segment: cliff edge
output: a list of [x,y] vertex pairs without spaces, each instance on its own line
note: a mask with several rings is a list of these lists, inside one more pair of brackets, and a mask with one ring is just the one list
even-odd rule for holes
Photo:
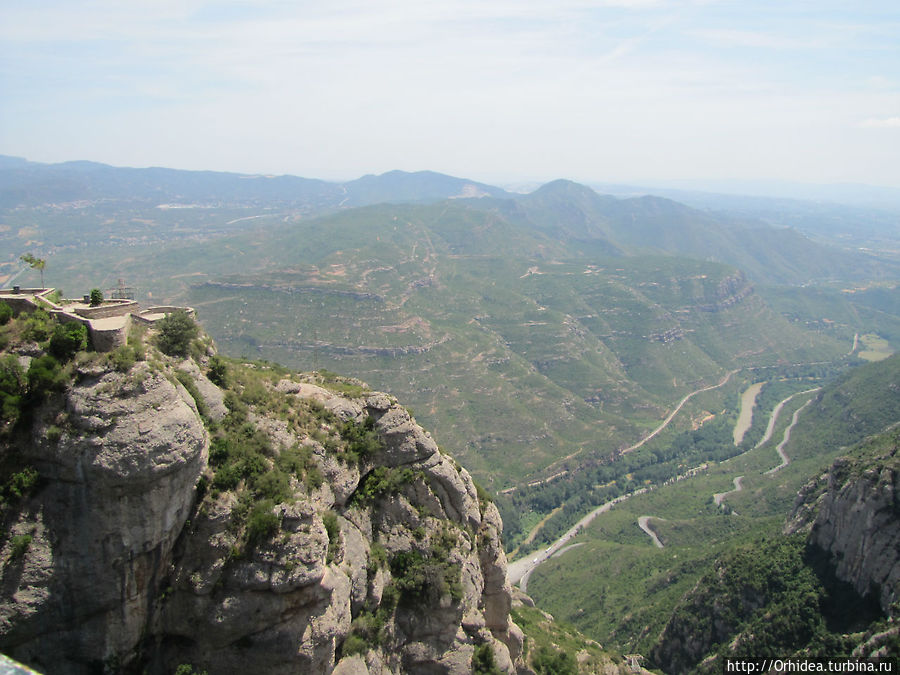
[[42,381],[37,370],[50,367],[37,346],[13,331],[3,357],[4,415],[0,445],[2,542],[0,548],[0,651],[47,673],[208,671],[218,673],[469,673],[476,665],[491,672],[527,672],[521,657],[523,635],[510,618],[511,601],[498,511],[472,479],[390,395],[370,391],[360,382],[329,376],[294,374],[269,364],[249,364],[219,360],[208,341],[195,341],[188,356],[169,356],[156,349],[152,332],[107,354],[79,352],[51,367]]

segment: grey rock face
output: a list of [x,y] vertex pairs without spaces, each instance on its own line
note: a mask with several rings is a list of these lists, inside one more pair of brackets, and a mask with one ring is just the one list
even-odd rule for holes
[[[210,479],[209,440],[190,393],[172,376],[175,367],[189,374],[213,419],[225,417],[222,393],[190,362],[155,369],[143,361],[124,374],[94,365],[37,416],[23,459],[39,471],[43,486],[22,503],[11,526],[14,533],[33,537],[24,555],[13,555],[9,537],[0,553],[0,650],[57,674],[114,671],[122,665],[155,673],[170,673],[182,662],[216,673],[468,673],[476,646],[490,643],[500,668],[511,673],[521,666],[522,634],[509,618],[510,597],[499,515],[493,504],[480,504],[471,476],[439,451],[435,442],[390,395],[376,394],[352,400],[315,385],[284,380],[272,389],[297,407],[324,411],[318,436],[258,409],[249,410],[248,423],[269,439],[273,454],[304,445],[322,483],[311,487],[292,476],[290,498],[271,507],[277,532],[249,543],[235,514],[246,507],[234,491],[196,492],[199,476]],[[351,462],[330,450],[344,421],[363,423],[370,417],[382,446],[374,455]]]
[[862,597],[876,592],[883,611],[890,614],[894,603],[900,600],[900,477],[893,461],[889,457],[864,466],[843,457],[834,462],[829,472],[802,490],[795,505],[794,514],[786,529],[793,532],[808,526],[810,542],[829,554],[835,565],[837,577],[850,583]]
[[[171,551],[192,506],[195,483],[206,464],[209,441],[189,396],[163,376],[141,363],[128,375],[109,371],[70,387],[58,401],[45,405],[34,425],[31,445],[21,449],[25,459],[36,467],[47,484],[25,504],[13,529],[23,534],[32,532],[32,544],[18,562],[2,567],[2,597],[14,599],[0,603],[0,637],[4,648],[25,662],[51,666],[56,658],[72,665],[65,672],[85,672],[96,664],[130,655],[141,638],[156,590],[166,573]],[[45,416],[61,408],[54,419],[62,424],[51,434]]]

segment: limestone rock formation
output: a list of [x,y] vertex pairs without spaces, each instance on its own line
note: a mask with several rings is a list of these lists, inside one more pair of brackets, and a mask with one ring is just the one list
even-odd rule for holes
[[827,472],[804,487],[798,495],[792,516],[786,528],[790,532],[808,529],[810,543],[827,553],[833,562],[837,578],[850,583],[861,596],[876,595],[885,614],[895,614],[900,595],[900,468],[897,453],[900,437],[894,432],[886,450],[864,459],[845,457],[837,459]]
[[[193,505],[195,485],[207,462],[208,436],[185,389],[141,362],[128,375],[105,369],[80,371],[80,380],[37,412],[29,441],[18,447],[20,460],[38,471],[41,487],[15,511],[3,514],[12,536],[3,544],[0,613],[0,646],[18,659],[55,672],[79,672],[129,656],[143,636],[156,590],[167,573],[173,547]],[[32,538],[25,555],[13,555],[15,536]],[[62,656],[71,666],[57,669],[54,655]]]
[[[121,373],[100,357],[83,361],[61,393],[51,395],[18,432],[3,439],[4,477],[20,466],[37,472],[39,480],[0,510],[6,531],[0,552],[0,651],[50,673],[121,672],[171,673],[181,664],[216,673],[469,673],[476,649],[488,645],[501,672],[527,672],[521,659],[522,633],[510,619],[510,603],[498,510],[478,493],[470,475],[456,464],[390,395],[367,392],[353,398],[330,390],[314,377],[274,376],[260,366],[232,364],[240,372],[233,389],[224,393],[203,376],[202,364],[167,359],[148,346],[149,357]],[[202,420],[194,396],[206,414]]]

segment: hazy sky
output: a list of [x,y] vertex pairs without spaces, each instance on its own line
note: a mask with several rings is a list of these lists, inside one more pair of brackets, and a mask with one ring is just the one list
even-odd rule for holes
[[124,166],[151,166],[289,174],[338,179],[397,169],[429,169],[493,182],[557,178],[606,181],[695,178],[769,178],[819,182],[861,182],[900,187],[900,1],[718,0],[275,0],[210,2],[199,0],[0,0],[0,153],[46,162],[86,159]]

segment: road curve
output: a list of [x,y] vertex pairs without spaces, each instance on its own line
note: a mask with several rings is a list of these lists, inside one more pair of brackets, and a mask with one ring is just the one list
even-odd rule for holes
[[719,383],[702,388],[687,394],[678,404],[675,408],[665,419],[662,423],[647,436],[637,443],[623,450],[621,454],[627,454],[641,447],[665,429],[672,420],[687,402],[695,395],[718,388],[725,385],[734,374],[738,372],[737,368],[736,370],[729,371],[726,375]]
[[781,459],[781,463],[777,466],[765,472],[766,475],[772,475],[790,464],[790,459],[784,450],[785,445],[789,442],[792,429],[797,423],[800,414],[814,399],[810,399],[802,406],[794,412],[791,423],[785,430],[782,441],[776,447],[776,451]]
[[[618,497],[598,507],[583,517],[561,537],[543,551],[535,552],[508,564],[507,575],[510,584],[514,585],[518,583],[524,590],[527,586],[527,580],[533,570],[564,546],[596,517],[607,511],[615,505],[635,495],[645,493],[648,488],[641,488],[630,493]],[[622,455],[631,452],[639,448],[661,432],[672,420],[687,402],[695,395],[724,386],[739,369],[735,369],[727,373],[719,383],[699,389],[686,395],[660,425],[647,436],[637,443],[623,450]],[[693,475],[692,471],[682,476]]]
[[647,491],[647,487],[640,489],[613,499],[596,508],[581,519],[562,536],[558,540],[542,551],[532,553],[508,564],[507,577],[510,583],[514,585],[524,579],[536,567],[562,548],[582,529],[600,514],[609,510],[615,505],[637,494],[641,494]]
[[729,491],[713,494],[714,501],[717,506],[721,506],[722,502],[726,496],[743,490],[742,483],[743,476],[737,476],[733,480],[734,489]]
[[648,521],[652,516],[640,516],[638,520],[638,524],[641,530],[642,530],[650,537],[657,548],[663,548],[664,546],[658,537],[657,533],[649,527]]

